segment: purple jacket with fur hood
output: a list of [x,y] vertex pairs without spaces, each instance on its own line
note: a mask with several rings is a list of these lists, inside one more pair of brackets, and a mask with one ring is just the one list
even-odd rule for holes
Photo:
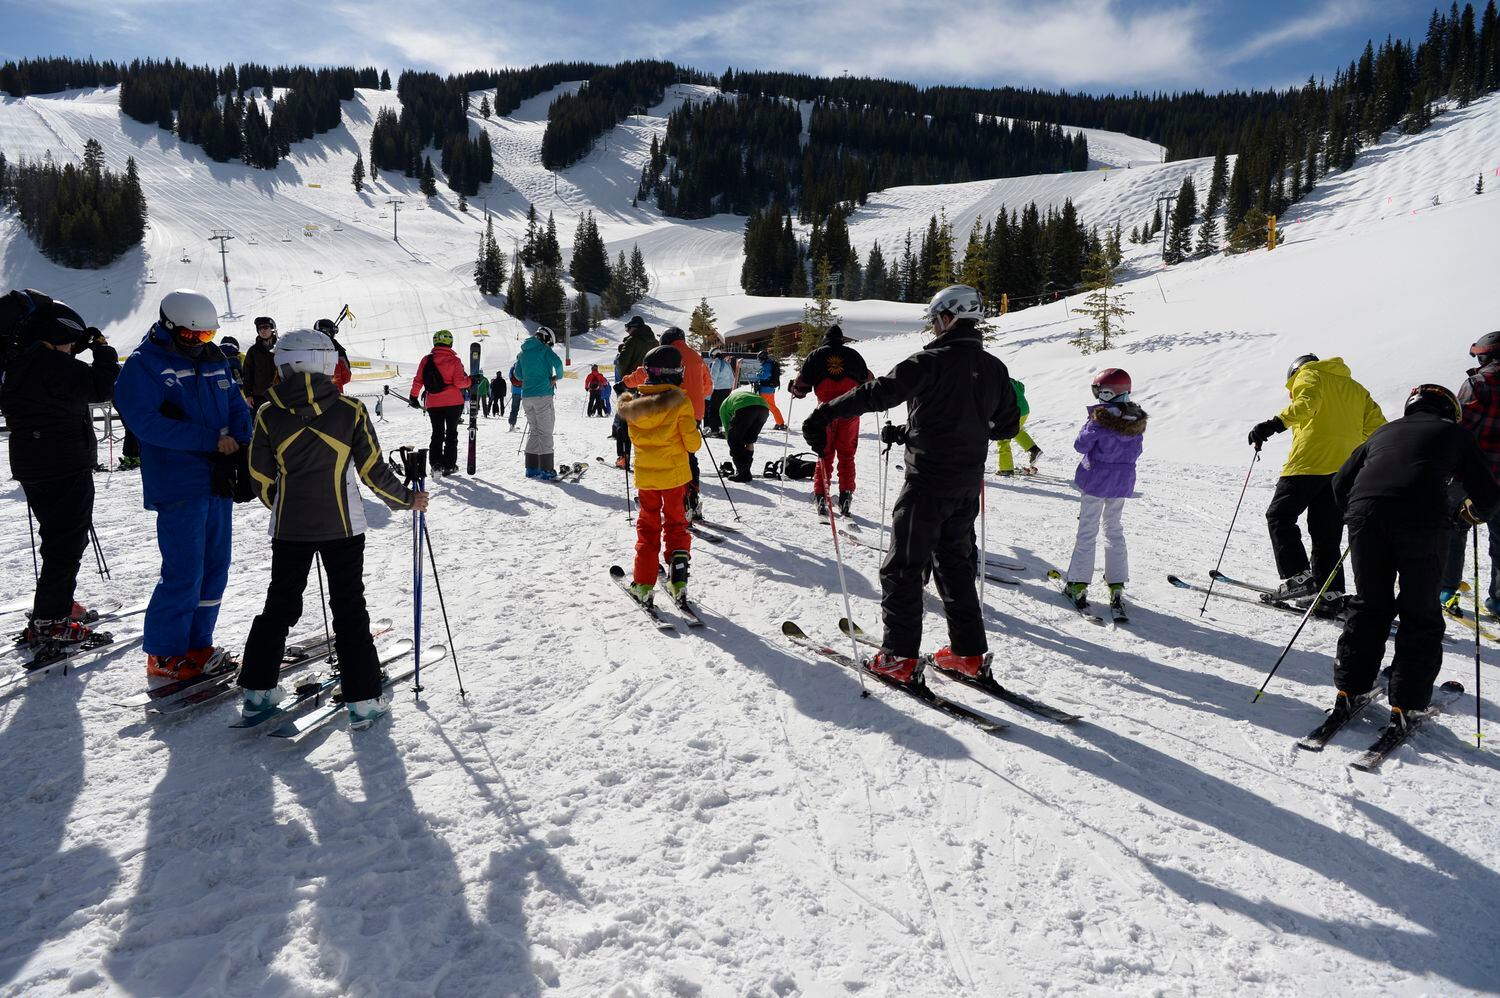
[[1073,446],[1083,456],[1075,473],[1075,485],[1085,494],[1100,498],[1129,498],[1134,491],[1136,479],[1136,464],[1143,450],[1143,438],[1147,425],[1147,416],[1141,408],[1132,402],[1088,406],[1088,417]]

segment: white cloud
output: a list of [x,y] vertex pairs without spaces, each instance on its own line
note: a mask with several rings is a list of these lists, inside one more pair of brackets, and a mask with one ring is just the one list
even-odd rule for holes
[[1375,5],[1365,0],[1330,0],[1321,6],[1310,10],[1297,17],[1256,34],[1247,41],[1226,54],[1226,61],[1232,64],[1242,62],[1289,44],[1314,40],[1336,30],[1350,26],[1370,15]]

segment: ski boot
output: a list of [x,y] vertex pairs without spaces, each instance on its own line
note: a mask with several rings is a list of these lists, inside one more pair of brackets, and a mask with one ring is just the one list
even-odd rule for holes
[[1066,582],[1063,591],[1064,596],[1072,602],[1075,607],[1081,611],[1089,607],[1087,596],[1088,584],[1083,582]]
[[362,730],[368,728],[374,724],[388,713],[388,708],[379,697],[371,699],[348,702],[346,706],[351,730]]
[[1441,589],[1439,595],[1439,601],[1444,611],[1454,617],[1462,618],[1463,614],[1460,602],[1461,593],[1457,590]]
[[815,494],[815,505],[816,513],[820,521],[824,522],[828,522],[829,516],[829,508],[827,496],[824,494]]
[[17,644],[33,649],[39,649],[49,645],[55,647],[65,647],[84,643],[94,639],[95,635],[91,628],[70,617],[61,619],[30,619],[27,626],[17,640]]
[[1043,452],[1040,447],[1035,445],[1027,451],[1028,455],[1029,463],[1027,470],[1028,475],[1037,473],[1037,461]]
[[867,670],[875,674],[905,684],[911,684],[919,681],[921,663],[918,658],[895,656],[883,650],[875,655],[866,665]]
[[244,689],[241,707],[241,716],[243,720],[252,721],[275,712],[277,706],[285,699],[286,693],[278,685],[268,690],[256,690]]
[[116,470],[122,472],[130,471],[139,469],[141,465],[141,460],[137,457],[128,457],[122,456],[118,462]]
[[639,603],[649,606],[653,604],[653,587],[647,583],[633,584],[628,587],[630,593]]
[[838,496],[837,502],[840,515],[847,518],[851,516],[851,510],[854,493],[841,491]]
[[1128,614],[1124,600],[1124,583],[1109,583],[1109,590],[1110,596],[1109,607],[1114,621],[1121,623],[1128,623]]
[[1486,612],[1489,616],[1496,617],[1500,617],[1500,601],[1493,597],[1489,597],[1484,600],[1483,605]]
[[736,469],[732,461],[720,461],[719,470],[722,475],[728,477],[733,477],[736,473]]
[[674,551],[671,557],[667,588],[673,599],[679,601],[685,598],[685,592],[689,577],[690,557],[688,551]]
[[971,678],[977,678],[981,675],[985,662],[986,655],[958,655],[946,646],[937,651],[932,658],[933,665],[943,671],[956,673]]
[[701,501],[700,494],[696,491],[688,491],[685,504],[689,522],[701,522],[704,518],[701,507]]
[[997,469],[996,473],[998,477],[1009,478],[1014,476],[1014,469]]
[[188,655],[165,656],[149,655],[146,670],[148,678],[164,679],[174,681],[189,680],[199,678],[203,673],[202,667],[193,662]]
[[1316,595],[1317,590],[1313,581],[1313,574],[1310,569],[1299,573],[1287,579],[1276,589],[1264,598],[1268,601],[1280,601],[1284,602],[1303,597]]

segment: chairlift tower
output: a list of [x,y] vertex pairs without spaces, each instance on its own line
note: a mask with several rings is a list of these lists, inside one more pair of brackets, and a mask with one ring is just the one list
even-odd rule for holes
[[399,243],[399,231],[398,227],[399,217],[399,212],[403,203],[403,199],[397,198],[391,198],[386,202],[392,209],[393,232],[393,240]]
[[227,274],[227,242],[235,237],[226,229],[215,229],[210,237],[211,241],[218,241],[220,245],[221,263],[221,272],[226,298],[226,310],[224,314],[225,318],[235,318],[230,293],[230,283]]

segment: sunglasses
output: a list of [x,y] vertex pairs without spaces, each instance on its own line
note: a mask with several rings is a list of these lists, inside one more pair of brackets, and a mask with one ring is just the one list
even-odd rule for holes
[[218,330],[195,330],[179,326],[174,331],[174,336],[185,342],[211,343]]

